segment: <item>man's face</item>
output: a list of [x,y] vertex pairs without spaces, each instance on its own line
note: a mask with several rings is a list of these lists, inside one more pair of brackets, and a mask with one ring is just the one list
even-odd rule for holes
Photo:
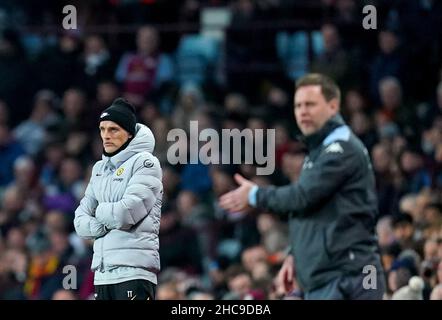
[[328,103],[322,93],[320,85],[308,85],[298,88],[294,97],[294,111],[297,124],[303,135],[308,136],[315,133],[322,128],[326,121],[338,112],[338,99],[331,99]]
[[395,237],[399,242],[403,242],[408,240],[412,238],[413,237],[414,229],[412,224],[406,223],[399,223],[394,229],[394,233]]
[[112,153],[119,149],[131,136],[130,134],[116,123],[112,121],[102,121],[99,126],[101,138],[102,138],[104,150],[108,153]]

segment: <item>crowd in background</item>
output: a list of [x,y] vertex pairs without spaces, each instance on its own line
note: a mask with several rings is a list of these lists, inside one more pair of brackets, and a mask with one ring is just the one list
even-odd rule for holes
[[[61,25],[63,1],[45,0],[38,7],[26,5],[26,1],[1,1],[0,11],[0,299],[93,299],[92,242],[80,239],[73,230],[74,211],[83,195],[92,166],[102,155],[103,150],[98,130],[98,116],[116,97],[123,96],[136,107],[139,122],[149,125],[156,138],[155,154],[162,162],[164,191],[160,233],[161,270],[157,292],[157,299],[303,299],[299,286],[287,297],[277,290],[274,279],[287,252],[287,218],[267,212],[228,214],[218,207],[217,198],[234,187],[233,174],[237,172],[261,185],[295,183],[300,172],[305,152],[304,146],[297,139],[298,131],[293,118],[293,91],[296,78],[309,71],[325,73],[337,81],[342,90],[341,113],[370,152],[377,183],[379,216],[376,227],[388,288],[386,299],[442,299],[442,2],[429,0],[379,1],[333,0],[300,1],[290,0],[250,0],[122,1],[116,0],[68,1],[77,6],[79,29],[53,32],[21,27]],[[228,165],[181,164],[172,166],[167,160],[167,133],[174,128],[189,129],[190,120],[198,120],[199,129],[276,129],[275,172],[269,176],[257,176],[254,164]],[[375,4],[378,13],[377,30],[362,29],[362,6],[366,4]],[[213,27],[204,33],[203,15],[208,12],[228,22],[219,30]],[[73,290],[62,289],[67,265],[76,266],[77,284]],[[116,28],[93,30],[87,26],[106,25]]]

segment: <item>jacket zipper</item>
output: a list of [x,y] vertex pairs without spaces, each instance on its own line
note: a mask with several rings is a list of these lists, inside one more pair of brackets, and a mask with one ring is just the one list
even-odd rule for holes
[[[104,269],[104,240],[105,236],[104,235],[101,239],[102,242],[100,247],[101,251],[101,252],[100,271],[102,272],[106,271]],[[115,168],[111,166],[108,166],[108,164],[106,164],[105,171],[105,175],[106,179],[109,179],[109,176],[112,176],[115,170]],[[107,182],[107,186],[109,186],[112,184],[108,183]],[[109,192],[112,190],[107,190],[105,191]]]

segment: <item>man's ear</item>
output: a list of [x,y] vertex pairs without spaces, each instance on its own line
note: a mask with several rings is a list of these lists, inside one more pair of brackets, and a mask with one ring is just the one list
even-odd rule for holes
[[337,114],[339,112],[340,106],[339,106],[340,104],[338,99],[336,98],[334,98],[330,100],[329,103],[333,114]]

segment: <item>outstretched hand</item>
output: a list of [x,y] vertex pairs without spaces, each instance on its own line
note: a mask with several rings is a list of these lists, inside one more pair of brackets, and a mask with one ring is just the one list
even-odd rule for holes
[[222,208],[230,212],[241,212],[246,210],[250,208],[248,201],[248,196],[250,191],[255,184],[249,180],[246,179],[239,174],[235,174],[234,177],[235,181],[240,185],[235,189],[221,196],[219,200],[219,203]]

